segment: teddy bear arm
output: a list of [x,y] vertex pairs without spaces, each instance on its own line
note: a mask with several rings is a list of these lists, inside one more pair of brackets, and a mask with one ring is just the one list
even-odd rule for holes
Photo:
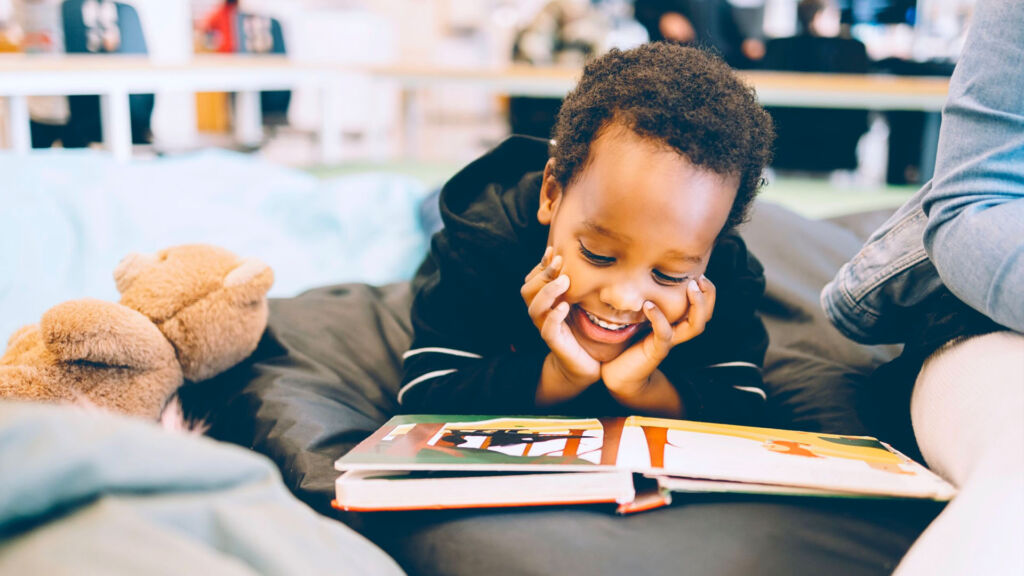
[[58,359],[67,362],[83,361],[99,364],[144,369],[159,368],[176,361],[174,349],[155,325],[142,314],[123,305],[99,300],[86,299],[62,303],[52,308],[43,315],[41,322],[42,335],[47,346]]

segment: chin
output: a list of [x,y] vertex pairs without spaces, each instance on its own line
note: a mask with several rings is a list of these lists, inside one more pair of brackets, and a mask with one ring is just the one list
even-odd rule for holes
[[588,342],[582,342],[582,346],[587,353],[598,362],[603,363],[613,360],[628,348],[631,342],[613,345]]

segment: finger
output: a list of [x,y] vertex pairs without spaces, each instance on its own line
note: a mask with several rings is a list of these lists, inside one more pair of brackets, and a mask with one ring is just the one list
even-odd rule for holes
[[537,286],[537,290],[541,286],[556,279],[561,271],[562,263],[562,259],[560,255],[555,255],[547,265],[539,269],[533,277],[528,279],[527,283],[532,283]]
[[545,250],[541,261],[531,269],[524,279],[524,283],[528,282],[539,274],[549,265],[551,256],[553,249],[550,245]]
[[671,339],[672,327],[664,313],[652,302],[648,301],[644,303],[644,313],[650,322],[652,327],[652,333],[661,339]]
[[566,292],[570,284],[568,276],[562,275],[541,288],[528,306],[528,312],[530,316],[536,323],[543,315],[551,310],[554,305],[557,298]]
[[690,301],[690,309],[685,319],[677,324],[674,330],[674,340],[676,344],[693,338],[703,332],[706,324],[708,311],[707,306],[707,299],[700,289],[696,280],[691,280],[687,288],[687,295]]
[[717,294],[717,290],[714,284],[706,276],[701,275],[698,281],[698,285],[706,300],[708,305],[706,320],[709,321],[713,315]]
[[545,319],[540,331],[542,339],[550,345],[554,342],[563,323],[569,314],[570,306],[567,302],[562,302],[552,309]]
[[562,261],[561,256],[556,255],[547,266],[540,271],[537,275],[525,282],[521,289],[521,294],[529,306],[540,290],[546,285],[558,278],[562,265]]
[[554,255],[551,259],[548,265],[544,269],[544,275],[549,282],[557,278],[559,273],[561,270],[563,261],[561,255]]
[[528,282],[547,267],[549,265],[553,250],[553,246],[547,246],[543,255],[542,259],[527,275],[524,279],[524,283]]
[[652,343],[655,347],[654,353],[661,357],[666,355],[672,346],[672,339],[674,335],[673,327],[664,314],[653,302],[648,301],[644,303],[643,310],[645,315],[650,322],[652,327],[651,338]]

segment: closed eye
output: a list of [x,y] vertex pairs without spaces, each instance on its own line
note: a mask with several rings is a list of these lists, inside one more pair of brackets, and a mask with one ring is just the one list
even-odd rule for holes
[[587,249],[580,240],[579,245],[579,250],[581,254],[587,261],[596,266],[609,266],[615,262],[615,258],[606,256],[599,255]]
[[667,275],[655,269],[653,272],[656,281],[664,285],[675,286],[685,283],[690,278],[687,276],[678,277],[676,276]]

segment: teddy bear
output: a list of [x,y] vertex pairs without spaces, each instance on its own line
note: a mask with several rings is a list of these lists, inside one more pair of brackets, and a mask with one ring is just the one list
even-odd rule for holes
[[80,403],[155,420],[184,381],[202,382],[236,365],[254,351],[265,328],[268,315],[267,294],[274,280],[271,267],[254,258],[240,258],[228,250],[208,245],[194,244],[171,247],[152,255],[132,254],[124,258],[113,273],[121,303],[88,298],[60,303],[42,314],[40,323],[21,328],[12,335],[0,363],[0,398]]

